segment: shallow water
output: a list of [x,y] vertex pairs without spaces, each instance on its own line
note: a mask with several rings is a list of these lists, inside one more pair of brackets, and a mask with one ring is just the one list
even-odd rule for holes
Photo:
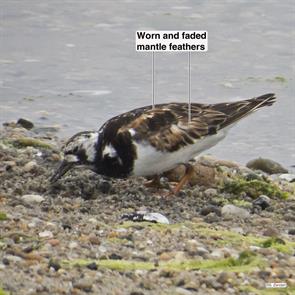
[[[260,156],[271,158],[289,167],[295,164],[295,128],[294,75],[295,5],[293,1],[171,1],[127,1],[1,1],[0,26],[0,123],[16,120],[23,116],[39,125],[50,126],[55,125],[60,126],[60,135],[66,137],[80,130],[96,129],[107,119],[122,112],[151,103],[151,54],[135,52],[135,31],[147,29],[162,30],[207,30],[209,35],[209,49],[207,53],[192,53],[192,100],[196,102],[213,103],[252,97],[270,92],[276,92],[279,101],[272,107],[264,109],[247,118],[234,127],[226,139],[209,152],[219,157],[244,163],[252,158]],[[156,102],[187,101],[187,53],[159,53],[155,55]]]

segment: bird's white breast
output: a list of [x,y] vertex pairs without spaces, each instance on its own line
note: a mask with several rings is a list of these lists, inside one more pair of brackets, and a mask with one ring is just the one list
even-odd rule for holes
[[137,158],[134,163],[133,175],[138,176],[148,176],[162,173],[169,170],[182,163],[186,163],[195,157],[203,151],[210,148],[216,144],[226,136],[227,130],[223,129],[218,132],[217,134],[205,137],[201,139],[196,140],[194,144],[188,145],[176,151],[172,152],[166,152],[158,151],[147,142],[135,143],[137,151]]

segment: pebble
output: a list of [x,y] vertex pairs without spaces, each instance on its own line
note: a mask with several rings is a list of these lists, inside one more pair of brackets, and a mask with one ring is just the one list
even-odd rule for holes
[[210,254],[210,258],[216,259],[220,259],[224,258],[224,253],[223,251],[219,249],[217,249],[213,250]]
[[291,266],[295,267],[295,256],[291,256],[290,258],[289,256],[288,262],[290,265]]
[[50,259],[48,265],[48,267],[54,269],[56,271],[58,271],[61,267],[61,266],[58,260],[52,259]]
[[33,128],[34,126],[34,124],[30,121],[26,119],[22,118],[20,118],[19,120],[18,118],[17,124],[22,126],[24,128],[29,130]]
[[174,253],[170,252],[163,252],[161,255],[160,253],[159,260],[164,261],[168,261],[174,258]]
[[46,230],[44,231],[39,233],[39,237],[42,238],[49,238],[49,239],[53,238],[53,233],[50,231]]
[[94,262],[93,262],[87,265],[87,267],[88,269],[93,270],[97,270],[98,268],[97,264]]
[[250,216],[249,212],[245,209],[238,207],[234,205],[228,204],[229,205],[224,205],[221,210],[221,213],[223,217],[228,218],[236,218],[245,219],[249,217]]
[[288,173],[288,170],[283,167],[278,163],[269,159],[260,158],[256,159],[249,161],[246,165],[248,168],[256,170],[260,170],[269,174],[286,173]]
[[[216,178],[215,180],[216,173],[215,168],[211,167],[208,167],[198,163],[197,163],[194,165],[195,173],[196,171],[195,175],[190,182],[193,185],[197,185],[201,186],[210,187],[216,183]],[[193,180],[193,184],[192,182]]]
[[88,237],[89,242],[94,245],[99,245],[101,244],[101,240],[93,233],[91,233]]
[[209,188],[204,191],[204,195],[209,198],[213,197],[217,195],[217,190],[213,188]]
[[288,213],[283,216],[283,217],[285,221],[295,221],[295,217],[294,213]]
[[26,194],[28,195],[23,195],[21,198],[24,202],[32,204],[34,203],[36,204],[40,203],[46,199],[43,196],[35,194]]
[[252,204],[254,205],[252,206],[257,206],[261,208],[263,210],[269,207],[270,207],[271,200],[268,196],[264,195],[260,195],[257,199],[254,200]]
[[102,193],[107,194],[111,191],[112,187],[112,184],[111,183],[107,181],[103,181],[103,182],[99,184],[99,189]]
[[6,166],[6,170],[12,169],[11,168],[16,166],[17,165],[15,161],[9,160],[11,161],[3,161],[2,164],[4,164]]
[[68,245],[68,246],[70,249],[74,249],[78,247],[79,245],[77,242],[73,241],[71,241]]
[[93,282],[87,279],[80,279],[80,280],[74,283],[73,282],[73,287],[84,291],[85,292],[90,293],[88,292],[92,292],[92,288]]
[[253,245],[250,245],[249,248],[251,251],[257,251],[261,249],[261,247]]
[[24,171],[27,172],[33,172],[36,168],[38,166],[36,162],[35,161],[31,161],[27,163],[26,163],[23,168]]
[[241,227],[232,227],[234,228],[230,228],[230,231],[243,235],[245,233],[243,228]]
[[273,237],[277,237],[279,234],[278,230],[276,228],[272,227],[268,227],[263,231],[263,235],[266,236]]
[[59,245],[60,243],[61,242],[57,239],[51,239],[47,241],[47,243],[54,247]]
[[231,275],[227,272],[221,272],[218,277],[217,279],[217,283],[218,282],[224,285],[224,284],[228,283],[231,278]]
[[98,224],[98,222],[96,218],[89,218],[88,221],[90,223],[95,224],[93,225]]
[[178,295],[190,295],[194,293],[184,288],[178,287],[175,289],[175,294]]
[[200,246],[200,243],[196,240],[193,239],[191,240],[186,241],[185,246],[185,251],[186,251],[191,255],[195,255],[197,251],[198,246]]
[[191,281],[190,281],[184,285],[185,289],[192,291],[196,291],[194,292],[198,291],[199,287],[200,287],[199,282],[193,280]]
[[13,255],[7,255],[3,257],[3,260],[7,263],[5,263],[6,265],[10,264],[10,262],[16,263],[19,262],[23,261],[23,259],[21,257]]
[[196,250],[196,255],[203,256],[201,257],[208,255],[209,253],[209,252],[206,248],[202,247],[197,247]]
[[209,205],[204,207],[203,207],[200,212],[200,214],[204,216],[209,215],[207,214],[214,212],[212,213],[216,213],[216,215],[221,216],[221,211],[219,207],[213,205]]
[[208,223],[215,223],[219,221],[220,221],[220,216],[218,215],[214,212],[210,213],[206,216],[204,217],[204,221]]
[[289,182],[295,182],[295,174],[291,174],[285,173],[287,174],[281,174],[279,177],[280,179],[285,180]]

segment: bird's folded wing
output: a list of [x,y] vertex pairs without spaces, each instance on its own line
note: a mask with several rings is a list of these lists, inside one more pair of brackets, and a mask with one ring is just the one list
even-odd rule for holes
[[192,104],[191,109],[191,122],[188,122],[188,108],[187,104],[177,103],[172,103],[159,106],[157,108],[148,110],[142,113],[141,115],[131,122],[118,130],[118,133],[130,132],[135,141],[149,144],[160,151],[175,151],[187,145],[193,144],[197,140],[208,135],[215,134],[220,129],[220,125],[225,121],[227,116],[223,113],[209,107],[208,105]]

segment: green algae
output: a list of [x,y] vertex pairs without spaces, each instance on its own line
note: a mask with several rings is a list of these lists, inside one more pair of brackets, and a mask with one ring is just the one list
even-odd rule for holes
[[144,270],[150,270],[157,269],[171,271],[196,270],[205,270],[214,272],[218,271],[223,270],[231,272],[241,271],[246,272],[250,271],[256,267],[262,267],[266,265],[265,261],[259,256],[249,251],[243,251],[237,259],[232,258],[228,258],[217,260],[184,260],[182,261],[174,260],[166,262],[161,262],[156,267],[155,264],[150,262],[141,262],[126,260],[115,260],[111,259],[95,260],[80,259],[70,260],[65,260],[61,262],[64,267],[85,267],[91,263],[95,263],[98,267],[121,271]]
[[161,231],[163,233],[167,232],[168,233],[174,232],[185,229],[193,231],[196,235],[210,238],[213,244],[217,246],[229,246],[236,247],[240,249],[246,249],[252,246],[256,246],[264,248],[272,248],[280,252],[289,254],[293,253],[293,250],[295,246],[295,242],[289,241],[285,239],[283,244],[278,242],[269,242],[269,238],[251,235],[245,235],[235,232],[228,230],[218,228],[214,228],[210,227],[207,223],[201,222],[188,222],[172,224],[159,224],[144,222],[139,223],[129,222],[125,222],[119,226],[121,227],[128,228],[137,228],[139,227],[144,230],[146,228],[157,231]]
[[266,79],[266,81],[270,82],[274,82],[285,83],[287,82],[287,79],[285,77],[281,76],[277,76],[273,78]]
[[291,253],[295,246],[295,242],[287,242],[284,240],[280,238],[276,237],[272,237],[265,240],[260,243],[260,246],[264,248],[273,248],[280,252],[289,253]]
[[4,290],[0,287],[0,295],[9,295],[10,293]]
[[113,244],[127,244],[131,242],[127,239],[125,238],[119,238],[116,237],[112,238],[108,238],[107,241]]
[[1,212],[0,213],[0,221],[4,221],[8,219],[7,215],[5,214],[7,213]]
[[254,179],[255,180],[246,180],[242,178],[236,178],[228,182],[223,185],[222,190],[224,192],[231,193],[237,195],[242,195],[240,194],[245,193],[248,195],[253,198],[257,198],[261,195],[266,195],[269,197],[276,197],[284,199],[287,199],[289,195],[288,193],[283,191],[275,184],[266,181]]
[[54,148],[52,145],[40,140],[34,138],[24,137],[20,137],[22,138],[14,139],[9,141],[13,146],[17,148],[21,148],[31,146],[36,148],[40,148],[49,149],[53,150]]
[[251,77],[247,77],[246,80],[250,82],[265,82],[263,81],[274,83],[280,83],[284,84],[288,82],[288,79],[282,76],[276,76],[271,78],[255,77],[249,76]]
[[293,253],[295,245],[295,242],[279,239],[281,238],[268,238],[251,235],[244,235],[234,232],[226,230],[214,229],[207,227],[199,227],[195,224],[194,230],[199,233],[210,238],[213,237],[216,239],[216,245],[221,246],[228,246],[241,247],[246,248],[250,246],[257,246],[265,248],[272,248],[280,252],[284,253],[289,254]]
[[244,286],[240,286],[239,290],[242,292],[242,291],[247,292],[251,292],[252,294],[261,295],[288,295],[295,294],[295,287],[277,288],[272,288],[258,289],[252,286],[248,285]]
[[232,201],[232,205],[233,204],[239,207],[250,208],[252,208],[252,203],[248,202],[249,201],[235,199]]

